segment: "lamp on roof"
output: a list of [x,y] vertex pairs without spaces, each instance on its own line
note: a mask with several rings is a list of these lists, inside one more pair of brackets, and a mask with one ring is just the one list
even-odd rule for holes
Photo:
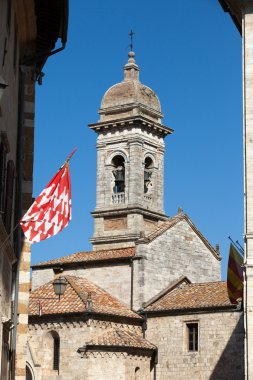
[[66,289],[67,283],[66,279],[63,277],[59,276],[58,278],[54,280],[53,285],[55,294],[59,296],[59,301],[60,299],[60,298],[64,293]]

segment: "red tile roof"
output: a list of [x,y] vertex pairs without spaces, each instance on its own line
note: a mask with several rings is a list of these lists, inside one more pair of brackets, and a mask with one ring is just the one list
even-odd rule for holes
[[76,263],[87,262],[91,262],[109,260],[132,257],[135,255],[135,247],[130,247],[128,248],[114,249],[97,251],[79,252],[66,256],[51,260],[45,262],[41,262],[37,264],[32,266],[34,268],[42,266],[51,266],[55,265]]
[[64,294],[60,299],[55,295],[53,287],[53,281],[50,282],[31,292],[30,297],[29,312],[30,316],[34,316],[39,315],[39,304],[42,310],[42,315],[62,314],[79,313],[87,312],[86,304],[89,292],[91,292],[92,307],[90,312],[97,314],[102,314],[139,319],[141,318],[139,315],[132,311],[125,305],[98,286],[84,278],[72,276],[64,276],[67,281],[67,286]]
[[147,340],[133,332],[114,328],[112,328],[99,335],[89,342],[86,346],[100,346],[121,347],[142,348],[151,350],[155,350],[156,346],[151,343]]
[[151,312],[155,311],[184,310],[214,308],[230,307],[235,307],[235,305],[232,305],[228,297],[226,282],[215,282],[192,284],[186,284],[182,287],[174,288],[173,290],[169,291],[153,302],[146,307],[144,311]]

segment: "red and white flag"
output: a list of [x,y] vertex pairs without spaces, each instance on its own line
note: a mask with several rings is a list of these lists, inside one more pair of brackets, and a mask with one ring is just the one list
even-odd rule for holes
[[20,222],[22,228],[26,239],[30,243],[34,243],[39,242],[57,234],[59,232],[65,227],[66,227],[71,219],[71,190],[70,173],[68,161],[76,150],[74,150],[60,169],[37,198],[23,217]]

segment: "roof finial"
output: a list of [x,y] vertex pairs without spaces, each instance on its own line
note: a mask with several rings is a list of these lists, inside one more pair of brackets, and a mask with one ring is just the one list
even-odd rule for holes
[[130,51],[133,51],[133,37],[135,33],[132,31],[132,28],[129,34],[130,38]]

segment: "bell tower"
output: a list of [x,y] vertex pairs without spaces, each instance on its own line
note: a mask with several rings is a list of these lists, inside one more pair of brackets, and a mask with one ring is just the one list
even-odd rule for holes
[[92,215],[94,219],[94,235],[91,241],[95,250],[118,248],[134,246],[137,240],[153,230],[162,222],[168,219],[163,210],[164,162],[164,138],[173,132],[173,130],[161,124],[162,114],[159,100],[156,94],[148,87],[139,82],[139,68],[134,59],[135,53],[131,51],[127,63],[124,67],[124,80],[108,89],[103,98],[99,111],[100,119],[97,123],[88,126],[97,133],[97,180],[96,207]]

